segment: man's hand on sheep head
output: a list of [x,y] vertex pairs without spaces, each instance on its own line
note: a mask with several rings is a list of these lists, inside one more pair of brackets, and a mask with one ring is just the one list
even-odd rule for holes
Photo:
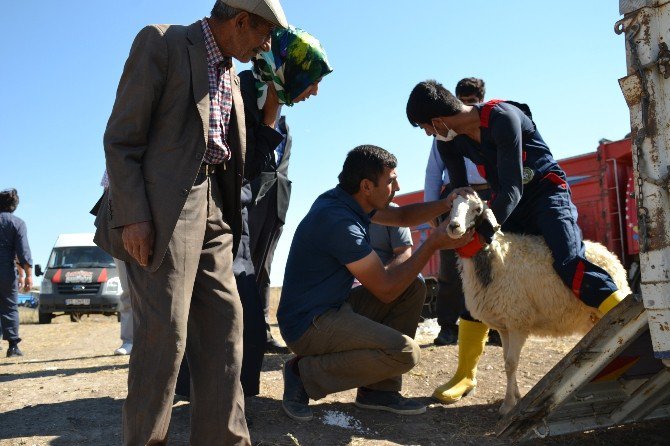
[[445,220],[431,232],[430,238],[432,238],[435,244],[435,249],[455,249],[460,248],[468,244],[472,239],[475,232],[474,228],[467,231],[459,238],[452,238],[448,231],[449,220]]
[[443,199],[446,207],[444,213],[450,213],[453,205],[453,201],[459,196],[466,197],[470,194],[474,194],[476,192],[472,188],[468,187],[460,187],[462,188],[457,188],[452,191],[447,197]]

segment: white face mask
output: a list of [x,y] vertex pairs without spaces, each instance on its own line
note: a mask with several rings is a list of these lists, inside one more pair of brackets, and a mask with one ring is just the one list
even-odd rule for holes
[[449,128],[448,134],[446,137],[439,135],[439,134],[435,136],[435,138],[441,141],[449,141],[455,138],[456,135],[457,137],[457,133],[450,129]]

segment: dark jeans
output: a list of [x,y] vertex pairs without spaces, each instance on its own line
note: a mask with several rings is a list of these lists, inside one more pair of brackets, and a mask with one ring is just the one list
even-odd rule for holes
[[552,254],[554,260],[553,267],[567,287],[574,291],[575,296],[591,307],[597,307],[618,288],[606,271],[586,259],[582,233],[577,223],[578,216],[576,208],[571,200],[571,193],[563,177],[552,173],[546,176],[532,189],[524,193],[522,200],[503,226],[504,231],[542,236]]
[[0,327],[2,330],[2,338],[11,344],[20,342],[19,331],[18,294],[18,287],[16,271],[12,265],[0,268]]

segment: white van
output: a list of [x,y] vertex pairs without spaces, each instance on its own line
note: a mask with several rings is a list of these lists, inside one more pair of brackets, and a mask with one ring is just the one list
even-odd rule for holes
[[118,315],[120,300],[122,289],[114,259],[93,243],[93,233],[80,233],[59,235],[52,250],[46,269],[42,270],[40,265],[36,265],[35,272],[36,276],[44,275],[39,294],[39,324],[48,324],[58,313],[70,315],[71,321],[78,321],[83,314],[91,314]]

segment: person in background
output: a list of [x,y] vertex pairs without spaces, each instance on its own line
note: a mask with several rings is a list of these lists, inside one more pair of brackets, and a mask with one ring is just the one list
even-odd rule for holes
[[[291,106],[317,94],[321,79],[332,71],[324,50],[318,40],[303,30],[290,26],[276,31],[272,34],[271,51],[258,54],[253,60],[254,68],[240,73],[240,83],[245,109],[247,144],[245,176],[241,192],[242,214],[242,235],[233,266],[237,286],[243,308],[244,327],[241,381],[245,397],[258,396],[264,355],[268,344],[267,304],[259,290],[256,268],[260,261],[253,253],[255,235],[257,251],[260,243],[269,243],[274,233],[265,232],[282,226],[290,192],[290,183],[286,176],[291,143],[291,136],[283,116],[278,120],[282,105]],[[190,395],[190,376],[188,365],[184,360],[180,369],[176,387],[176,394],[187,399]],[[276,352],[280,346],[276,343],[272,350]],[[252,222],[251,214],[256,216]]]
[[[387,267],[403,263],[411,257],[413,242],[409,227],[387,226],[375,223],[371,223],[369,227],[368,232],[370,239],[370,245],[377,254],[384,265]],[[396,203],[391,202],[388,206],[395,207],[399,207]]]
[[[19,321],[18,302],[19,282],[21,286],[21,291],[26,292],[30,290],[33,284],[32,273],[32,258],[27,236],[27,228],[25,222],[13,214],[19,203],[19,197],[16,189],[8,189],[0,192],[0,326],[2,330],[2,338],[8,342],[7,357],[24,356],[18,345],[21,341],[19,334]],[[17,261],[26,276],[17,272]]]
[[129,284],[128,280],[126,263],[119,259],[114,258],[122,289],[122,293],[120,296],[120,306],[119,310],[120,320],[120,337],[122,344],[114,351],[114,355],[130,355],[133,347],[133,322],[132,307]]
[[[454,250],[441,250],[440,255],[440,266],[438,280],[438,294],[436,304],[437,319],[440,326],[440,332],[434,340],[434,344],[439,346],[456,344],[458,340],[458,329],[457,322],[460,316],[465,310],[465,303],[460,274],[457,267],[457,256]],[[450,177],[444,161],[438,149],[438,140],[447,141],[452,140],[454,135],[450,135],[445,138],[438,135],[433,140],[429,158],[426,169],[424,193],[424,201],[430,201],[446,197],[454,188],[450,183]],[[485,97],[485,82],[481,79],[472,77],[462,79],[457,83],[455,92],[457,97],[466,105],[471,105],[483,102]],[[470,160],[466,158],[465,163],[469,184],[485,202],[491,198],[491,191],[487,182],[479,173],[476,165]],[[490,330],[488,344],[501,345],[500,337],[497,331]],[[431,224],[436,227],[443,216]]]
[[[446,223],[433,230],[423,244],[404,262],[385,266],[370,245],[368,226],[372,222],[390,226],[409,226],[423,223],[450,210],[455,193],[449,199],[398,207],[388,206],[399,187],[395,170],[396,157],[380,147],[365,145],[351,150],[346,157],[337,186],[319,196],[297,228],[291,244],[277,316],[282,336],[296,356],[285,362],[282,407],[290,418],[304,422],[314,417],[308,401],[345,390],[358,388],[355,404],[360,408],[412,415],[424,413],[427,409],[422,403],[401,395],[402,376],[418,363],[420,349],[414,338],[425,297],[425,285],[417,276],[436,250],[455,248],[465,244],[468,240],[453,240],[446,233]],[[352,289],[355,278],[363,285]]]
[[[133,342],[133,326],[132,307],[130,295],[130,291],[127,274],[127,268],[125,262],[114,257],[114,260],[122,289],[122,293],[120,297],[120,303],[119,310],[121,346],[114,350],[114,355],[131,355]],[[105,169],[100,184],[106,191],[109,187],[109,175]],[[100,202],[98,202],[91,211],[91,214],[95,215],[97,214]]]
[[[376,252],[385,267],[390,267],[401,264],[411,258],[413,242],[409,227],[387,226],[375,223],[370,223],[368,230],[369,240],[370,247]],[[425,301],[426,293],[425,283],[419,274],[416,280],[425,286],[410,286],[409,289],[423,296],[411,296],[407,299],[414,301],[415,300]],[[368,294],[370,299],[374,297],[371,293],[363,289],[357,290],[358,287],[362,286],[359,281],[355,278],[352,292],[364,294]],[[397,207],[399,206],[392,202],[388,206]]]
[[248,63],[256,53],[269,50],[272,30],[288,25],[279,0],[216,0],[210,15],[189,25],[152,25],[141,29],[133,43],[119,83],[116,99],[105,131],[104,144],[110,187],[103,195],[96,219],[95,242],[112,256],[126,262],[134,320],[133,351],[130,360],[127,397],[123,409],[123,445],[166,444],[175,385],[182,357],[187,350],[192,376],[191,444],[251,445],[244,414],[244,401],[240,379],[242,356],[242,310],[232,267],[241,232],[240,195],[246,144],[243,103],[232,58]]
[[[375,223],[370,223],[368,230],[370,241],[370,245],[385,266],[390,266],[402,263],[411,257],[413,242],[410,229],[408,227],[388,226]],[[354,288],[361,285],[359,281],[355,278],[354,283]],[[391,202],[388,206],[399,207],[396,203]]]

